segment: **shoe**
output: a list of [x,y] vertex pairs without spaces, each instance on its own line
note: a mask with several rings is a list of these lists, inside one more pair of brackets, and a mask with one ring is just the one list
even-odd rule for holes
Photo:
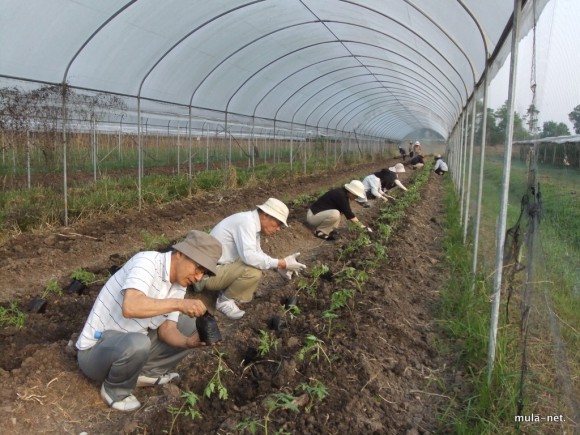
[[319,230],[316,230],[314,233],[315,236],[319,238],[324,240],[331,241],[335,240],[335,236],[332,231],[330,234],[327,234]]
[[239,309],[235,303],[233,299],[228,298],[221,293],[216,302],[216,309],[222,313],[230,319],[235,320],[241,319],[244,315],[245,311]]
[[369,208],[371,207],[370,204],[366,203],[364,203],[362,204],[363,208]]
[[335,240],[339,238],[340,234],[336,229],[334,229],[330,232],[329,237],[332,239],[330,240]]
[[168,373],[164,375],[157,377],[151,377],[142,375],[138,377],[136,387],[142,387],[159,385],[163,385],[172,382],[180,377],[178,373]]
[[141,407],[141,403],[132,394],[119,401],[115,401],[110,397],[105,388],[104,384],[102,384],[101,391],[101,395],[102,399],[106,402],[109,407],[116,410],[127,412],[133,411]]

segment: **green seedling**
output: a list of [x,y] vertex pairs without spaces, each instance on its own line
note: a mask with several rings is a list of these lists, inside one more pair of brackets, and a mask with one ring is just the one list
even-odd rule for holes
[[272,349],[277,350],[278,344],[279,344],[279,340],[272,336],[269,332],[260,329],[260,343],[258,347],[258,354],[263,357],[267,355]]
[[[297,413],[300,412],[295,402],[294,396],[282,393],[276,393],[263,400],[267,411],[263,419],[249,418],[244,420],[236,425],[236,429],[241,432],[248,430],[253,435],[257,434],[258,428],[262,428],[264,435],[268,435],[268,425],[270,421],[270,417],[273,412],[277,410],[291,410]],[[275,434],[283,434],[283,431],[276,431]]]
[[21,330],[24,327],[27,315],[19,309],[16,302],[12,301],[8,307],[0,307],[0,326],[13,326]]
[[298,290],[305,290],[309,296],[314,297],[318,288],[318,284],[322,276],[326,275],[330,272],[328,266],[324,264],[318,264],[313,266],[311,270],[311,275],[312,279],[309,283],[306,279],[301,278],[298,282]]
[[141,234],[144,240],[145,248],[147,250],[155,250],[168,245],[170,240],[163,234],[157,236],[152,234],[148,231],[143,230]]
[[218,361],[217,366],[212,377],[206,386],[204,390],[204,396],[210,398],[217,389],[219,399],[224,400],[228,400],[228,392],[227,388],[223,384],[221,378],[222,373],[233,372],[228,368],[223,359],[226,353],[219,352],[215,347],[213,349]]
[[62,295],[62,289],[58,284],[56,278],[51,278],[47,283],[47,284],[44,290],[41,295],[42,300],[43,299],[47,299],[49,295],[54,294],[58,295]]
[[305,342],[304,346],[300,349],[297,355],[297,359],[303,362],[307,354],[310,354],[310,360],[316,359],[316,361],[319,361],[321,356],[325,358],[331,367],[331,361],[326,351],[324,342],[312,334],[308,334],[305,338]]
[[292,321],[293,320],[302,313],[301,309],[296,305],[293,304],[284,310],[285,315],[289,317]]
[[179,408],[171,406],[168,407],[168,411],[172,416],[172,423],[169,431],[169,435],[173,434],[173,430],[178,417],[183,414],[186,417],[190,417],[192,421],[197,418],[201,419],[202,415],[197,408],[197,405],[199,401],[199,396],[192,392],[187,391],[182,393],[180,397],[185,400]]
[[327,389],[325,385],[316,379],[312,379],[312,385],[304,383],[298,385],[298,389],[300,389],[308,394],[310,399],[309,403],[305,408],[307,413],[311,413],[310,412],[314,404],[315,398],[318,402],[322,402],[329,394]]
[[80,282],[87,286],[91,284],[95,281],[96,277],[94,273],[85,270],[81,268],[80,268],[73,271],[70,276],[71,279],[75,279]]

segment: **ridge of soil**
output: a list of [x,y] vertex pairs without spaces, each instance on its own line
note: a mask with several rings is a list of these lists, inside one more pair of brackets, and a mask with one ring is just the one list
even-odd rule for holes
[[[304,278],[309,278],[314,265],[328,264],[332,275],[320,281],[314,296],[298,290],[296,278],[289,282],[274,272],[266,272],[253,302],[242,305],[247,315],[235,322],[217,314],[224,342],[216,349],[223,353],[227,369],[221,377],[230,399],[220,401],[216,394],[199,402],[202,420],[179,417],[175,422],[167,407],[179,408],[184,401],[178,397],[185,390],[201,395],[215,371],[217,358],[211,348],[195,350],[176,367],[182,378],[176,385],[136,389],[135,394],[144,406],[129,414],[112,411],[100,399],[99,385],[81,375],[69,339],[81,330],[101,285],[93,284],[80,295],[52,296],[45,314],[29,314],[24,329],[0,328],[0,377],[2,381],[0,413],[6,429],[15,434],[44,433],[164,433],[239,433],[235,425],[250,417],[263,425],[268,414],[268,430],[295,433],[389,433],[426,434],[440,430],[436,412],[449,404],[446,381],[454,376],[448,363],[437,352],[440,337],[433,318],[442,278],[437,269],[442,257],[442,177],[432,176],[421,191],[421,201],[408,210],[405,220],[392,236],[387,249],[388,260],[369,273],[369,278],[331,325],[321,315],[329,306],[331,292],[352,287],[352,282],[332,279],[347,266],[358,270],[365,260],[365,251],[351,258],[340,258],[340,247],[357,236],[343,228],[339,241],[327,242],[317,239],[303,223],[308,204],[291,207],[288,229],[261,240],[264,251],[277,258],[300,251],[299,261],[308,265]],[[361,178],[379,169],[377,162],[282,180],[271,180],[267,185],[209,194],[116,216],[100,218],[66,228],[14,237],[0,246],[0,303],[16,299],[21,307],[42,290],[50,276],[65,284],[71,271],[79,267],[101,274],[112,266],[118,266],[143,247],[143,230],[177,240],[193,229],[207,229],[232,213],[253,208],[272,195],[288,203],[300,195],[315,195],[352,178]],[[248,348],[260,345],[260,331],[268,331],[268,321],[277,314],[285,321],[285,329],[269,332],[280,344],[266,356],[247,365]],[[279,409],[269,414],[264,400],[279,392],[294,396],[300,412]],[[296,359],[309,333],[322,340],[328,357]],[[320,402],[298,390],[297,385],[313,383],[314,378],[325,386],[329,395]],[[361,221],[372,226],[380,210],[376,200],[368,210],[353,204],[353,209]],[[291,317],[281,304],[283,298],[296,295],[301,314]],[[400,177],[405,185],[413,175],[408,172]],[[395,161],[382,163],[390,167]]]

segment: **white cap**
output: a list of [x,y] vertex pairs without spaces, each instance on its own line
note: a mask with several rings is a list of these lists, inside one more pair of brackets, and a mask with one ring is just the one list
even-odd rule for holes
[[413,144],[416,145],[420,145],[420,143],[421,142],[417,141]]
[[404,165],[402,163],[398,163],[394,166],[389,168],[390,171],[397,173],[404,173],[405,171]]
[[273,198],[269,198],[264,204],[256,206],[260,209],[267,214],[273,217],[281,222],[287,227],[287,219],[289,214],[289,210],[287,206],[281,201],[277,199]]
[[345,188],[350,192],[356,196],[361,199],[366,199],[366,196],[364,186],[362,182],[358,180],[353,180],[349,183],[344,185]]

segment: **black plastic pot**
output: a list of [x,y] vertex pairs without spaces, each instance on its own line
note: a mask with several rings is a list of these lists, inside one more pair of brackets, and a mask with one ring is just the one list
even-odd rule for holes
[[76,279],[73,279],[70,284],[66,287],[65,291],[70,294],[76,293],[77,294],[81,295],[86,287],[84,283]]
[[286,324],[284,320],[279,316],[275,315],[269,320],[268,325],[270,329],[276,331],[280,331],[286,327]]
[[44,313],[48,304],[48,300],[45,299],[40,297],[41,296],[36,296],[30,303],[27,308],[28,313],[29,312],[37,313],[41,314]]
[[216,319],[207,311],[205,315],[196,319],[196,327],[201,341],[202,341],[209,345],[216,343],[222,340],[222,337],[218,327]]
[[297,305],[297,297],[294,295],[293,295],[283,299],[282,303],[283,303],[285,309],[289,309],[292,305]]
[[108,270],[111,275],[114,275],[121,267],[116,265],[112,265]]
[[243,360],[242,362],[244,366],[246,366],[258,360],[258,354],[259,356],[258,350],[254,347],[248,347],[244,355]]

